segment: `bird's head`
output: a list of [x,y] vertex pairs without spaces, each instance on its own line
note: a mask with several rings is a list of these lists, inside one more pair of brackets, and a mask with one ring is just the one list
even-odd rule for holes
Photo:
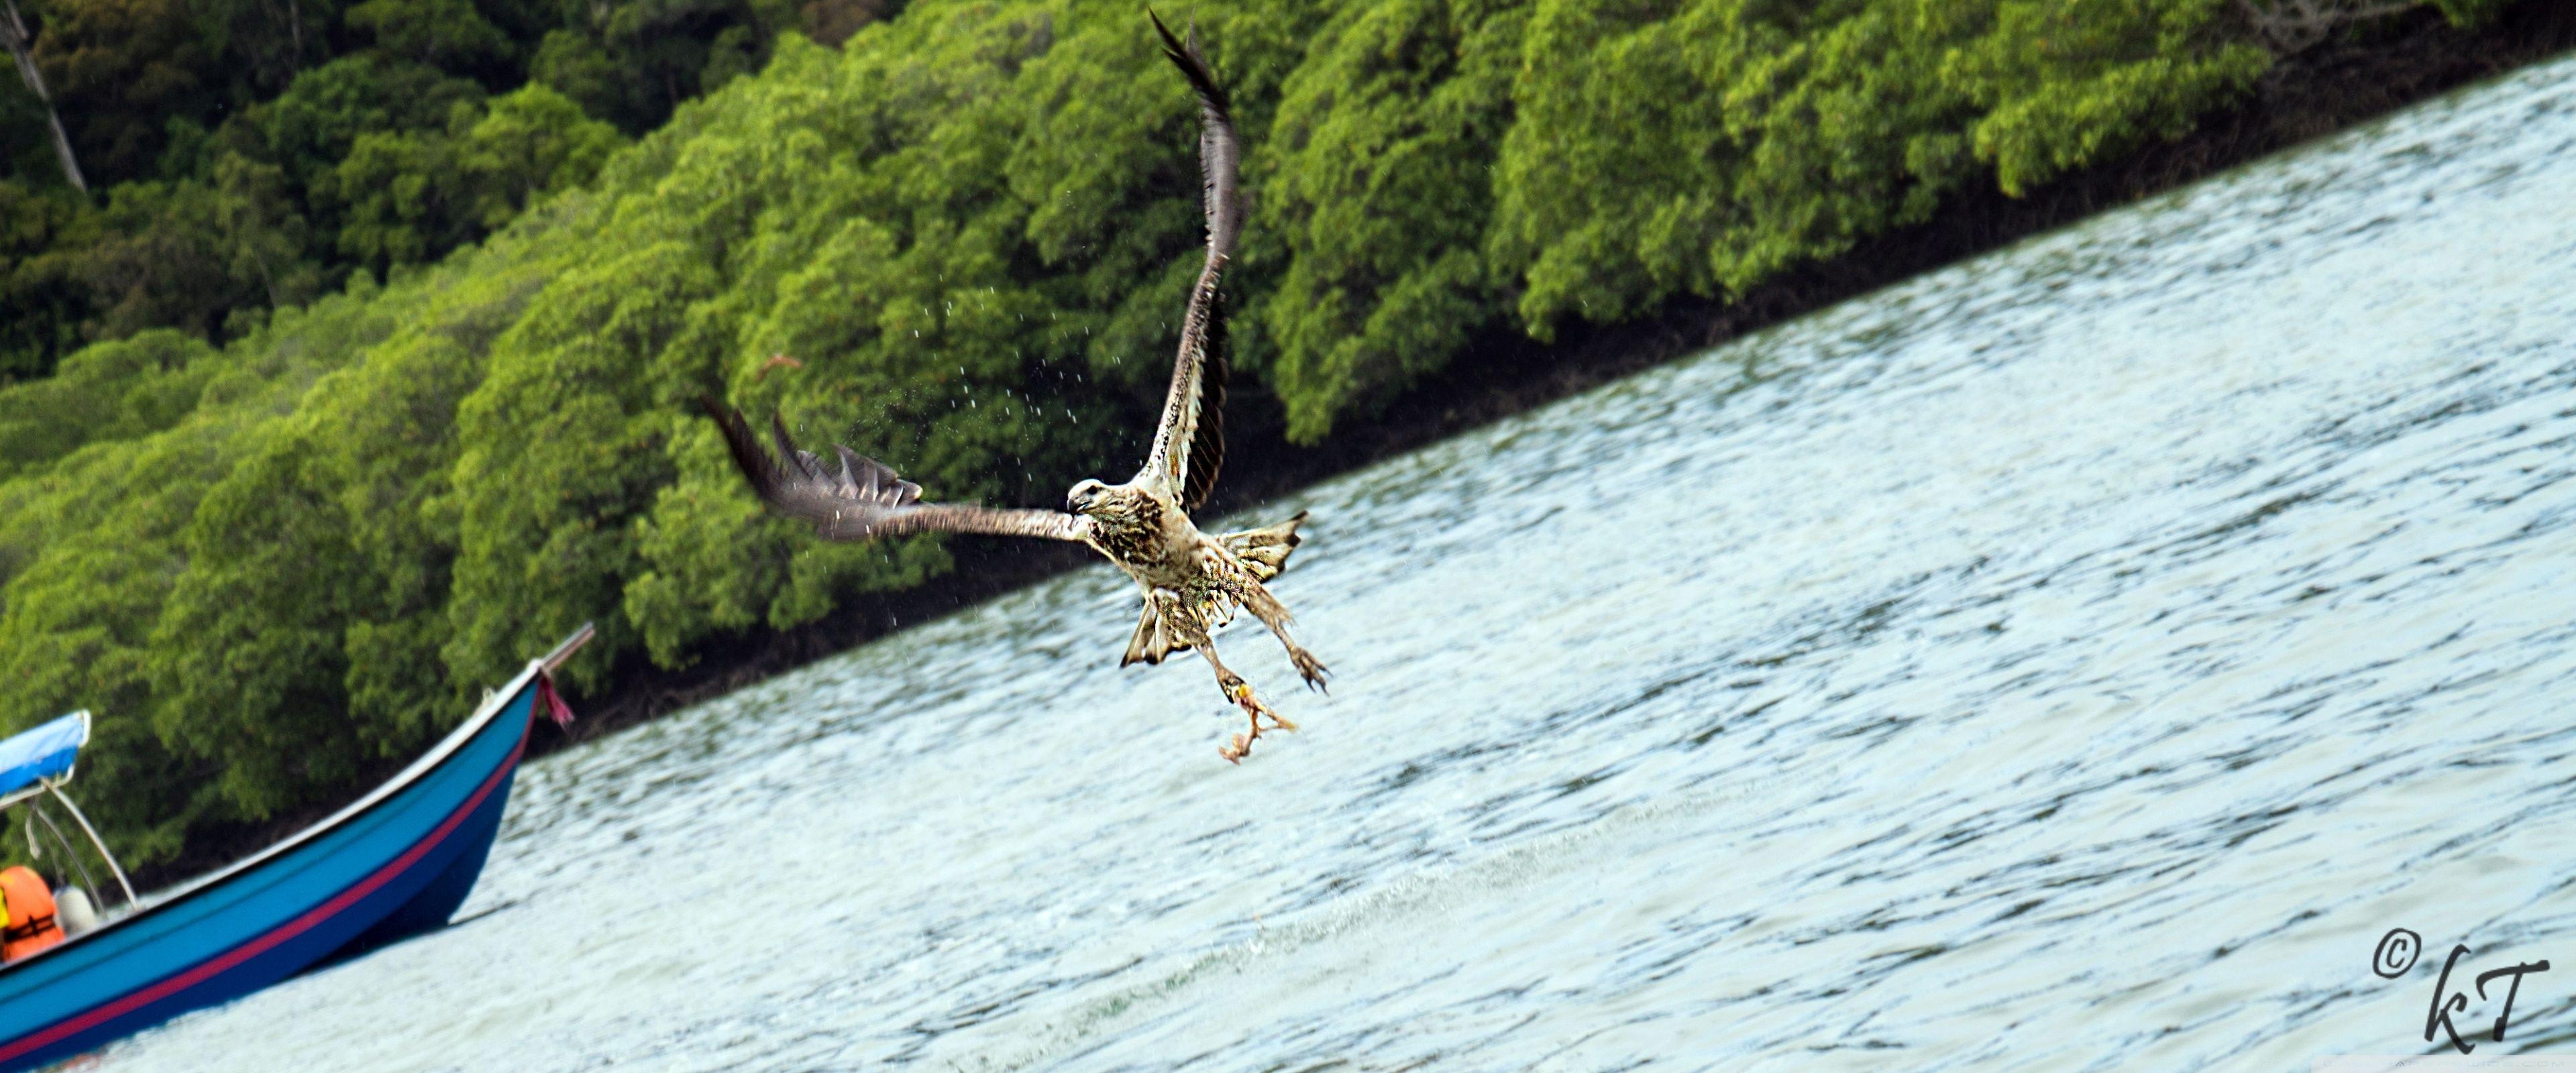
[[1108,486],[1096,479],[1087,479],[1078,483],[1069,490],[1066,502],[1066,508],[1069,512],[1077,514],[1089,514],[1093,506],[1098,503]]

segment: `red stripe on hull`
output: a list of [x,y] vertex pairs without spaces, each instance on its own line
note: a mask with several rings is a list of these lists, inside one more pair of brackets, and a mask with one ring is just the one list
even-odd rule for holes
[[494,788],[513,771],[524,750],[528,730],[523,726],[522,735],[506,759],[466,802],[428,836],[402,855],[325,903],[251,941],[159,983],[0,1046],[0,1062],[9,1061],[179,993],[298,936],[366,897],[427,855],[477,809]]

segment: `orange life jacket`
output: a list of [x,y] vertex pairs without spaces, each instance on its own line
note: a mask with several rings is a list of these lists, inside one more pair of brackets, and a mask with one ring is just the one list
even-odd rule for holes
[[13,961],[61,942],[65,936],[56,919],[56,904],[44,881],[32,870],[24,866],[13,866],[0,871],[0,962]]

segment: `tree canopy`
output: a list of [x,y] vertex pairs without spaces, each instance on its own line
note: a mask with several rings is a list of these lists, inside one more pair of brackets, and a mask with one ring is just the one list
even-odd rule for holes
[[[714,638],[813,622],[856,594],[918,585],[950,564],[938,540],[824,544],[760,512],[691,401],[709,392],[886,460],[942,497],[1044,503],[1099,464],[1138,457],[1201,251],[1195,109],[1127,0],[919,0],[891,18],[845,3],[778,9],[754,0],[552,6],[448,0],[275,0],[187,10],[225,34],[138,33],[178,0],[123,0],[49,14],[44,44],[106,193],[89,199],[43,178],[40,142],[0,186],[0,345],[23,378],[0,389],[0,730],[86,706],[99,714],[88,796],[122,852],[165,860],[202,824],[253,821],[312,806],[447,730],[478,694],[586,619],[602,637],[568,668],[575,688],[599,688],[621,654],[684,667]],[[1679,295],[1728,296],[1929,214],[1978,183],[2013,194],[2180,132],[2244,94],[2277,55],[2242,6],[2210,0],[1233,0],[1197,10],[1197,32],[1233,89],[1254,213],[1234,283],[1240,385],[1276,394],[1295,439],[1318,441],[1457,362],[1476,339],[1633,317]],[[836,52],[775,28],[800,19],[857,29]],[[2493,7],[2443,0],[2463,20]]]
[[[219,342],[242,336],[273,308],[302,304],[342,286],[350,272],[428,263],[491,232],[540,195],[586,183],[610,150],[665,121],[678,103],[763,65],[776,32],[805,24],[845,37],[880,11],[845,1],[804,15],[781,0],[360,0],[10,0],[31,28],[25,42],[28,93],[0,92],[0,298],[0,382],[42,376],[77,346],[168,326]],[[88,189],[76,191],[53,146],[57,118]]]

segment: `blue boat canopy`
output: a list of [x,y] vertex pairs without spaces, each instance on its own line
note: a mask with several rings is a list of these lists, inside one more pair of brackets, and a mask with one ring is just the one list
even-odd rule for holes
[[90,717],[86,710],[66,715],[0,742],[0,795],[8,795],[35,785],[42,779],[60,779],[72,771],[78,750],[89,739]]

